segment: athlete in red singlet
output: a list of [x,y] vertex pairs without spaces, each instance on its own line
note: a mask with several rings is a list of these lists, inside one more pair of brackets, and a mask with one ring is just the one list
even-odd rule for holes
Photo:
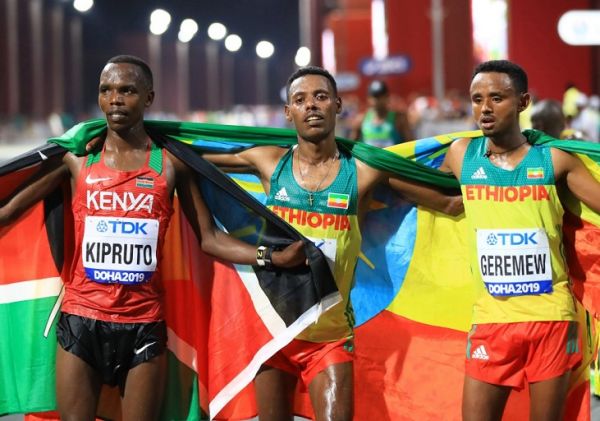
[[[71,182],[76,238],[76,247],[71,278],[65,281],[66,289],[61,315],[57,327],[58,343],[56,369],[57,404],[62,420],[94,420],[102,383],[119,385],[122,397],[123,420],[155,420],[160,412],[166,375],[166,329],[162,312],[162,292],[159,267],[161,248],[172,211],[171,197],[176,190],[182,208],[204,251],[219,258],[241,264],[256,264],[257,248],[231,237],[216,227],[195,183],[190,169],[176,157],[156,146],[145,131],[143,121],[145,109],[153,103],[152,74],[147,64],[135,56],[117,56],[108,61],[100,76],[98,103],[107,120],[107,133],[102,152],[81,158],[67,152],[61,159],[46,161],[41,170],[0,209],[0,226],[13,221],[32,205],[49,194],[69,176]],[[272,265],[282,267],[293,267],[305,262],[302,241],[297,241],[283,250],[272,252]]]
[[[157,264],[161,258],[162,247],[170,218],[173,212],[166,174],[161,168],[167,156],[166,151],[149,143],[146,162],[137,171],[117,171],[106,166],[102,159],[104,153],[89,156],[83,164],[72,201],[75,229],[75,263],[72,275],[66,284],[62,312],[109,322],[132,323],[163,321],[162,294],[163,290]],[[160,163],[157,165],[148,165],[150,161]]]

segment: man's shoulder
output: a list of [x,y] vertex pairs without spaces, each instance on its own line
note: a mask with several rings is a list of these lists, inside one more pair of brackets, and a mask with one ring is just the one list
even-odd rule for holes
[[256,146],[248,149],[243,152],[244,154],[253,155],[261,160],[274,161],[279,161],[292,147],[288,146],[264,145],[266,146]]
[[449,151],[457,151],[462,150],[462,151],[466,150],[466,149],[470,143],[480,141],[480,138],[465,137],[461,137],[452,141],[452,142],[449,147]]

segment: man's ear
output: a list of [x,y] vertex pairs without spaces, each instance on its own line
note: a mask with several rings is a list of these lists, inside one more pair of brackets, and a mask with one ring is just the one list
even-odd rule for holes
[[145,103],[145,107],[147,108],[151,106],[154,100],[155,94],[155,93],[153,90],[149,92]]
[[287,120],[290,122],[292,121],[292,117],[290,113],[290,109],[287,103],[286,105],[285,103],[284,108],[284,112]]
[[338,96],[335,101],[336,103],[336,114],[340,114],[342,110],[342,98]]
[[518,109],[519,113],[523,111],[530,105],[531,101],[531,97],[529,93],[522,93],[520,97]]

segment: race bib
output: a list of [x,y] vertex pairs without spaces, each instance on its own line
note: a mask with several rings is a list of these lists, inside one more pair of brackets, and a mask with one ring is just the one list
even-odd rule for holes
[[154,219],[126,218],[87,216],[85,222],[85,226],[82,249],[83,264],[86,275],[90,280],[101,283],[137,284],[149,281],[153,275],[157,265],[157,250],[159,226],[159,221]]
[[309,239],[322,251],[325,256],[330,269],[333,274],[336,259],[337,251],[337,239],[326,239],[307,237]]
[[544,229],[479,229],[477,233],[477,246],[479,267],[481,275],[489,293],[495,296],[513,296],[552,293],[552,277],[551,258],[547,235]]

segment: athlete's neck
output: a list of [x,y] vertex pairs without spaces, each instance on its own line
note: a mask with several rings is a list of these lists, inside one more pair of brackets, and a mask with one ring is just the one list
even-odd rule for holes
[[106,145],[107,149],[117,152],[122,152],[130,150],[142,149],[146,149],[148,144],[148,136],[144,129],[143,125],[135,126],[123,131],[115,131],[108,128],[106,139]]
[[315,143],[299,139],[298,142],[298,147],[303,160],[312,165],[317,165],[325,162],[336,156],[338,152],[337,145],[334,138],[330,139]]
[[527,142],[527,138],[518,130],[516,131],[511,131],[510,133],[499,135],[495,135],[487,136],[488,140],[488,147],[492,152],[496,152],[500,153],[517,148],[518,146],[523,144]]

